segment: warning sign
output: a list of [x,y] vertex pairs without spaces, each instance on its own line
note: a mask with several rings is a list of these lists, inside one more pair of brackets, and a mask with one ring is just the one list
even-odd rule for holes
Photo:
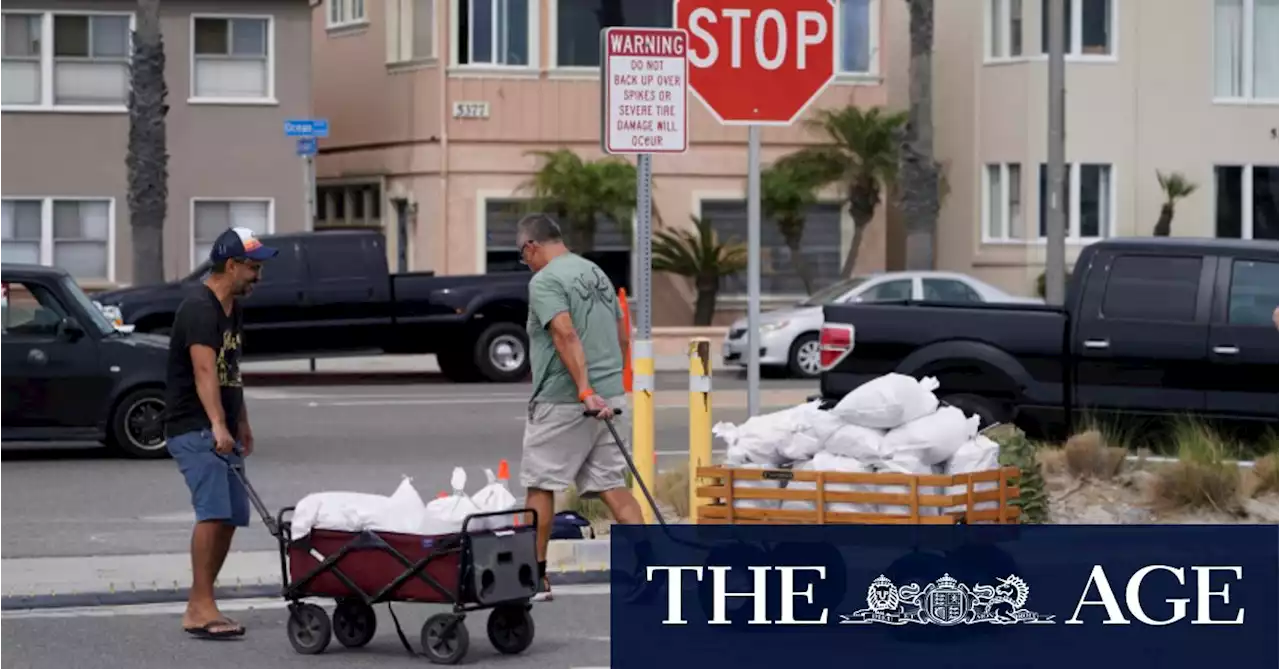
[[687,148],[687,34],[684,30],[649,28],[615,28],[602,30],[602,149],[608,153],[684,153]]

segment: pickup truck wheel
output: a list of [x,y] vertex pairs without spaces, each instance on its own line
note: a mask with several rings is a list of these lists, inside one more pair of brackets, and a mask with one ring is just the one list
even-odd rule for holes
[[484,330],[477,341],[474,358],[475,364],[482,376],[489,381],[498,382],[515,382],[523,379],[529,373],[528,346],[526,334],[522,327],[513,323],[504,322],[492,324]]
[[819,337],[815,333],[806,333],[796,338],[791,346],[788,359],[788,367],[792,376],[800,378],[816,378],[821,374]]
[[984,429],[992,425],[1007,422],[1009,417],[1005,408],[999,401],[972,394],[955,394],[942,397],[941,401],[963,411],[967,415],[978,415],[980,420],[979,429]]
[[110,427],[110,444],[127,457],[138,459],[158,459],[168,457],[162,419],[166,405],[163,389],[147,388],[132,392],[119,402],[112,416]]
[[436,354],[437,362],[444,376],[452,382],[457,383],[468,383],[480,380],[479,372],[475,367],[471,358],[466,351],[452,350]]

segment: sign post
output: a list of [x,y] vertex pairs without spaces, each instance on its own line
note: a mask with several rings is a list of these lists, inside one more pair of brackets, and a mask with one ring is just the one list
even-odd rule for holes
[[675,25],[690,34],[688,53],[690,88],[722,125],[748,125],[748,177],[747,200],[748,226],[748,416],[759,415],[760,244],[760,142],[761,125],[789,126],[798,118],[834,77],[836,57],[836,12],[834,0],[675,0]]
[[[684,153],[687,149],[687,33],[677,29],[611,27],[601,31],[602,150],[610,154],[637,154],[637,203],[633,275],[636,279],[636,332],[632,350],[634,404],[632,445],[638,473],[646,486],[652,487],[655,476],[653,393],[655,389],[651,323],[652,153]],[[653,512],[637,488],[636,493],[647,524],[654,522]]]
[[296,147],[296,154],[303,158],[304,199],[306,210],[306,230],[313,230],[316,212],[315,190],[316,192],[314,157],[317,151],[317,138],[328,138],[329,130],[328,121],[323,119],[285,120],[284,128],[285,136],[297,138]]

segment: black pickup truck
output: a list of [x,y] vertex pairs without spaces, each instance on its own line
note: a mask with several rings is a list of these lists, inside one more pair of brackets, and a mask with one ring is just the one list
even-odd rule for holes
[[[388,269],[384,237],[380,231],[347,229],[265,236],[262,242],[279,250],[278,256],[266,263],[260,282],[244,301],[246,359],[323,357],[327,355],[372,352],[399,354],[436,354],[443,374],[455,381],[486,380],[508,382],[524,379],[529,368],[526,330],[528,271],[469,276],[436,276],[430,272],[391,274]],[[94,294],[102,305],[119,307],[125,323],[133,324],[138,332],[167,334],[184,293],[208,274],[207,260],[182,280],[161,285],[141,286]]]
[[3,263],[0,299],[0,323],[3,327],[2,350],[3,384],[3,442],[102,442],[133,458],[167,458],[161,420],[165,405],[164,389],[169,339],[149,334],[119,332],[63,269],[35,265]]
[[1012,421],[1032,435],[1061,437],[1083,413],[1098,417],[1191,415],[1236,422],[1277,423],[1278,333],[1273,318],[1279,298],[1277,266],[1280,249],[1275,241],[1162,238],[1131,238],[1100,241],[1082,249],[1068,285],[1065,306],[985,305],[908,302],[889,304],[827,305],[824,309],[821,388],[824,400],[836,400],[865,381],[888,372],[939,378],[939,398],[982,418],[984,424]]

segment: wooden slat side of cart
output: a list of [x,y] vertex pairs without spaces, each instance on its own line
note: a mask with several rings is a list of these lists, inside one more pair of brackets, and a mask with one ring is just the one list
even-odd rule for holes
[[[917,475],[893,473],[853,473],[779,469],[749,469],[720,466],[698,467],[693,484],[703,502],[697,507],[696,522],[700,524],[931,524],[983,523],[1014,524],[1019,523],[1020,509],[1011,503],[1019,497],[1020,470],[1013,466],[972,473],[949,475]],[[809,502],[811,509],[743,508],[734,502],[761,500]],[[834,504],[855,504],[867,507],[875,512],[846,512],[830,510]],[[734,483],[777,481],[780,487],[743,487]],[[840,490],[851,485],[859,486],[857,490]]]

